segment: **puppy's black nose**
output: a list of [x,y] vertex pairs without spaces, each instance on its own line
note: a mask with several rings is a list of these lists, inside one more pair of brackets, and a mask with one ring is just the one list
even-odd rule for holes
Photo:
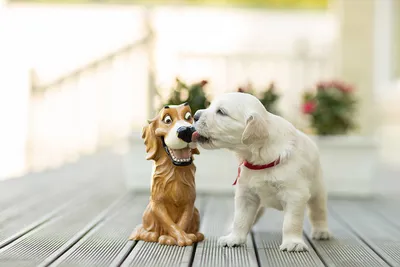
[[190,143],[192,139],[192,135],[194,131],[195,133],[195,128],[191,126],[182,126],[177,129],[177,134],[178,138],[182,140],[187,143]]
[[202,110],[197,110],[199,111],[195,111],[197,112],[195,113],[193,118],[195,122],[199,120],[202,112]]

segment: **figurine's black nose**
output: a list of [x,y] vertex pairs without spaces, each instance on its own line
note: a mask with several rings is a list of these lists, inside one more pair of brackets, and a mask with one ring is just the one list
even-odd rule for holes
[[202,110],[197,110],[199,111],[195,111],[197,112],[195,113],[193,118],[195,122],[199,120],[202,112]]
[[182,126],[177,129],[177,134],[178,138],[182,140],[187,143],[190,143],[192,139],[192,135],[194,131],[195,133],[195,128],[191,126]]

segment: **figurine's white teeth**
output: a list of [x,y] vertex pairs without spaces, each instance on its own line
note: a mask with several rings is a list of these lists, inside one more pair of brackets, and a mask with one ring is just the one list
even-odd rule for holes
[[[173,161],[178,162],[190,162],[192,158],[192,152],[189,148],[186,154],[187,157],[183,158],[179,157],[182,156],[182,152],[180,151],[175,151],[179,154],[174,153],[174,150],[168,147],[167,148],[167,149]],[[181,156],[176,156],[179,155]]]

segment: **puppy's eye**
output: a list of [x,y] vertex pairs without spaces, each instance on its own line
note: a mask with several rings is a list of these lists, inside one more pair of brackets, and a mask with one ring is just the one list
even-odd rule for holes
[[220,109],[218,109],[217,112],[217,114],[224,116],[226,116],[227,115],[224,110]]
[[193,117],[192,116],[190,112],[187,112],[184,117],[186,121],[187,120],[189,120]]
[[172,122],[172,120],[170,116],[168,114],[163,120],[163,122],[167,124],[171,124]]

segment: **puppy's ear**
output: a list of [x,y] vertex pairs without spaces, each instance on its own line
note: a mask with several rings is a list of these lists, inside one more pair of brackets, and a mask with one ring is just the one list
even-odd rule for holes
[[154,160],[160,147],[160,142],[159,138],[156,137],[155,133],[156,123],[156,119],[154,119],[147,122],[150,123],[142,129],[142,139],[144,139],[144,143],[146,147],[147,156],[146,159],[149,160]]
[[256,113],[252,113],[247,119],[246,122],[246,126],[244,131],[242,135],[242,143],[248,145],[265,140],[268,136],[268,126],[266,120]]

